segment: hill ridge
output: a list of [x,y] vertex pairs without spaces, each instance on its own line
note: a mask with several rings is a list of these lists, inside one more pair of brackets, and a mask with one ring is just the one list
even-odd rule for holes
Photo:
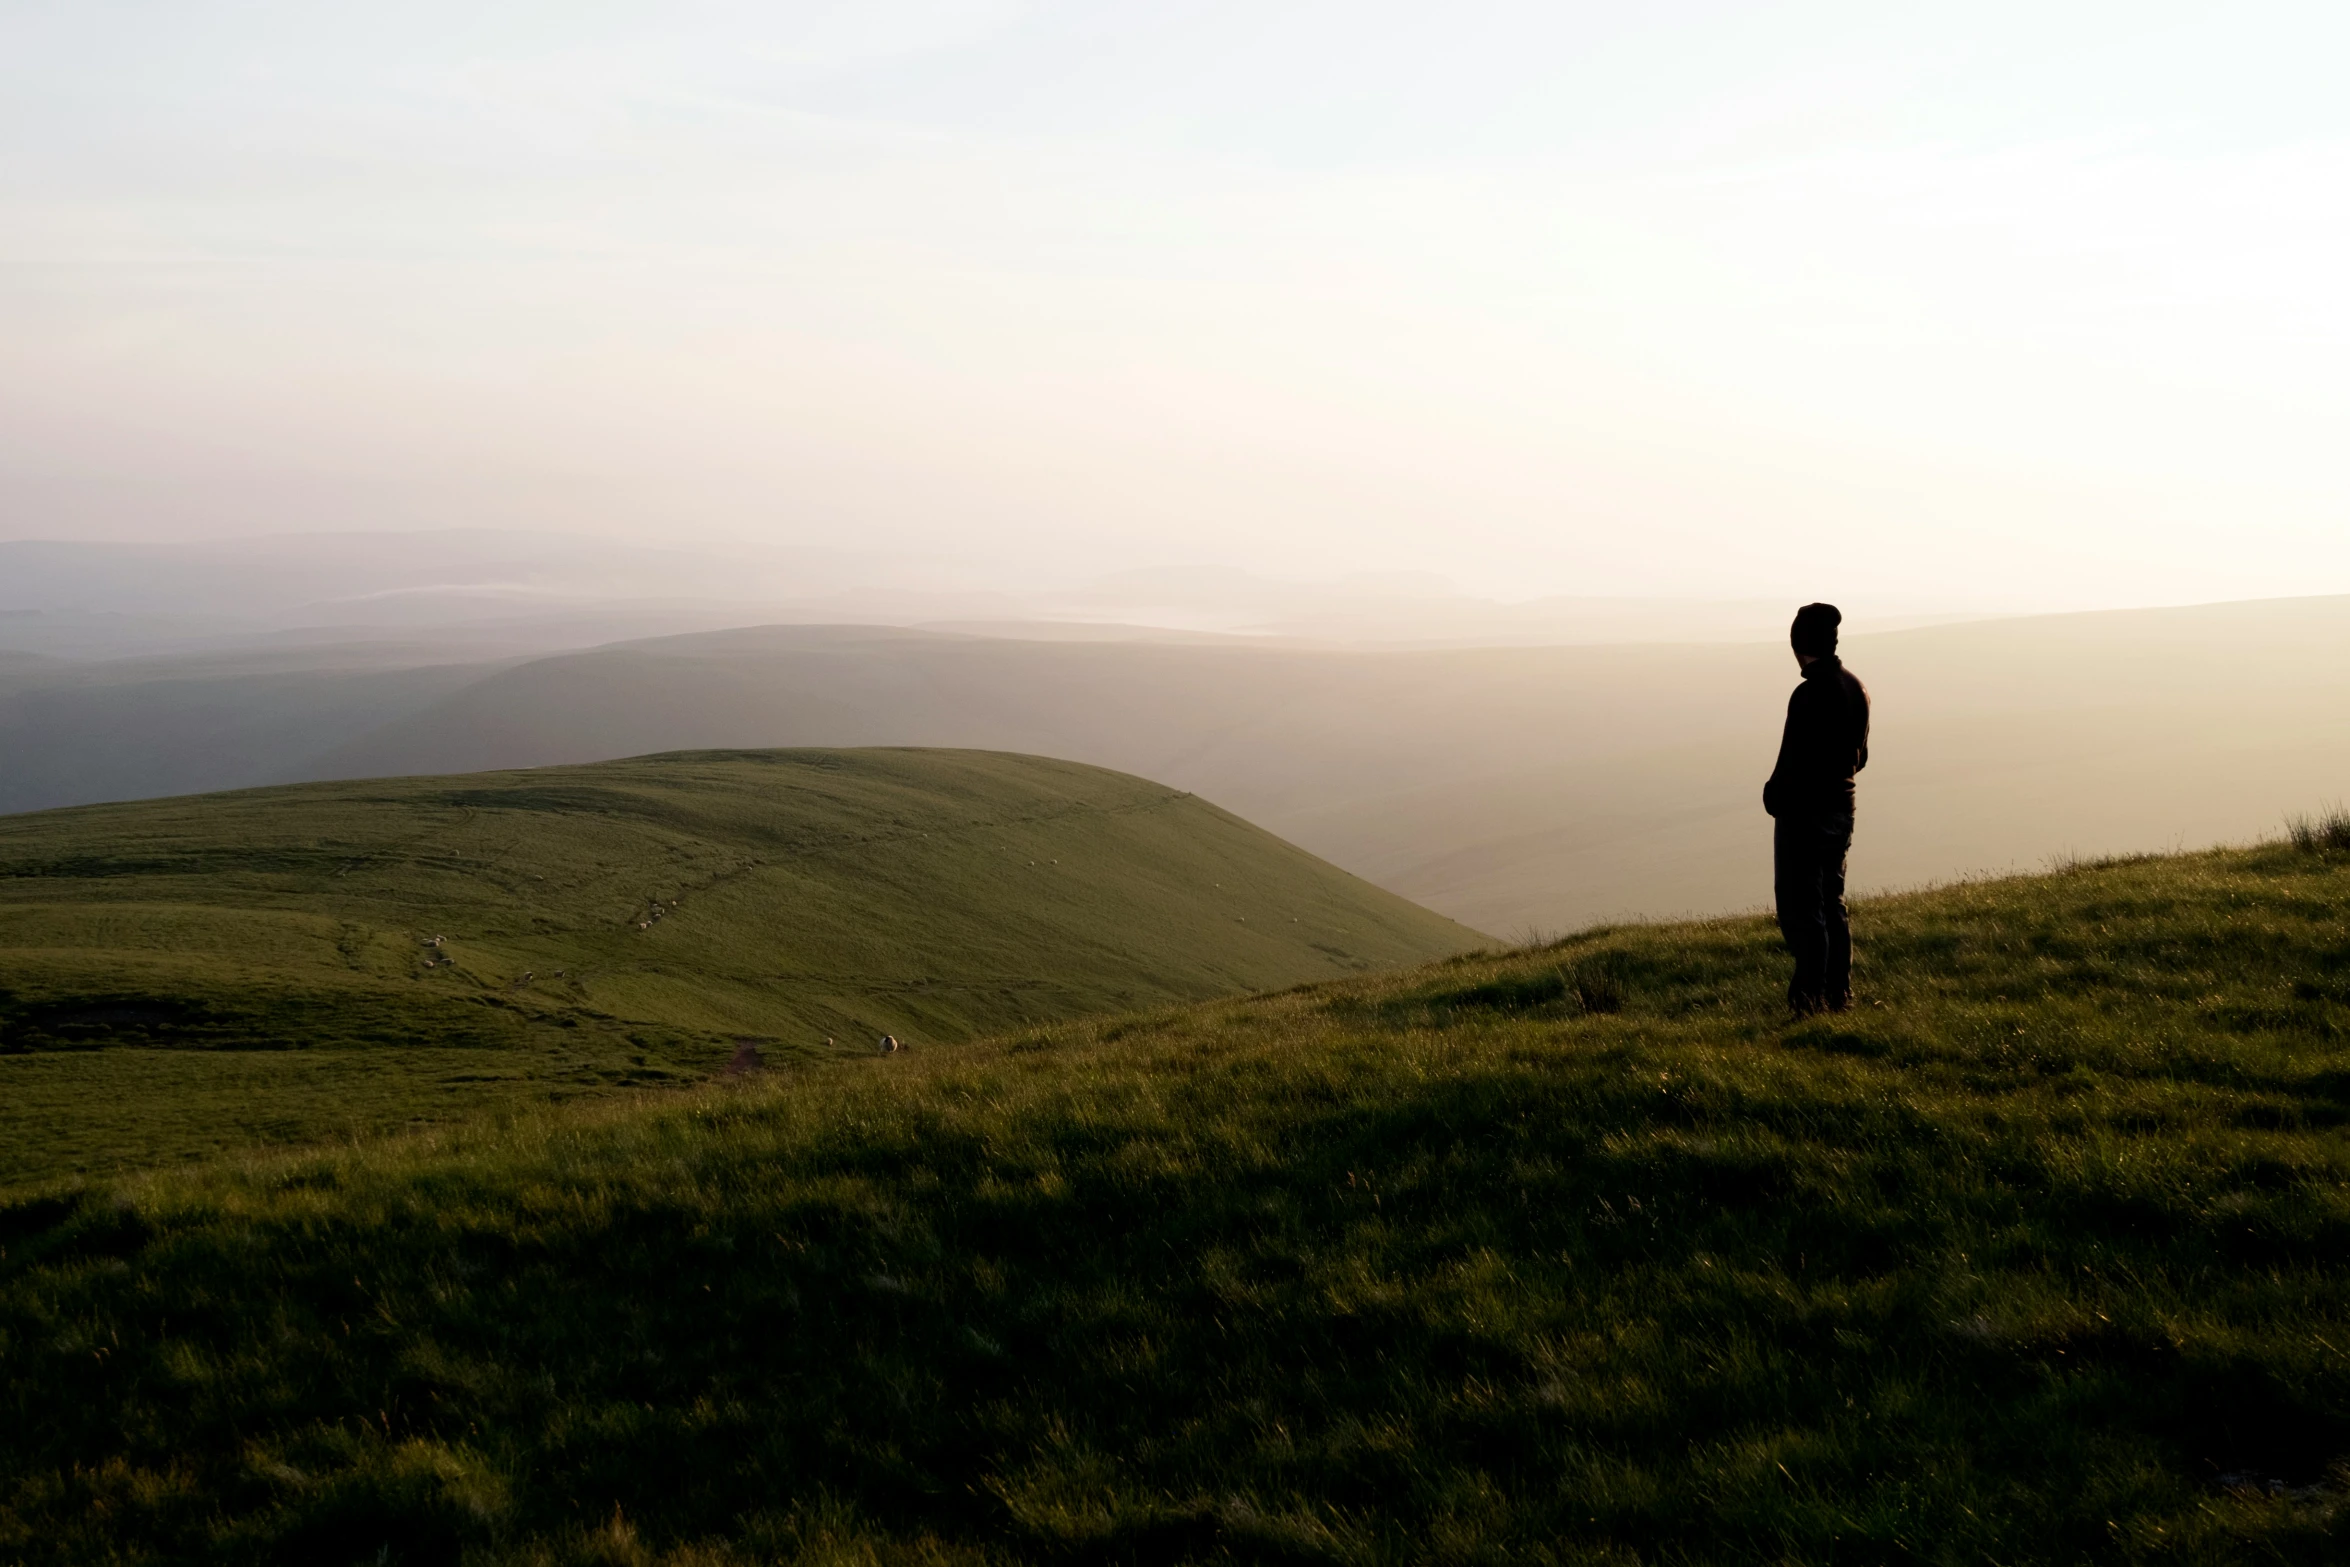
[[[495,1090],[576,1093],[695,1078],[723,1067],[738,1036],[774,1038],[786,1054],[870,1046],[882,1034],[930,1044],[1035,1020],[1265,988],[1482,945],[1484,938],[1325,864],[1190,794],[1084,765],[994,752],[896,749],[685,753],[516,773],[299,785],[0,818],[0,1071],[29,1054],[54,1058],[38,1070],[136,1100],[157,1048],[373,1052],[375,1086],[356,1091],[358,1123],[466,1103],[486,1050],[534,1071]],[[0,1100],[0,1181],[43,1167],[47,1142],[37,1112]],[[178,1146],[201,1147],[207,1104],[179,1118]],[[317,1105],[286,1122],[289,1136],[339,1126]],[[71,1158],[94,1169],[122,1159],[86,1143]],[[324,1068],[281,1061],[289,1083]]]

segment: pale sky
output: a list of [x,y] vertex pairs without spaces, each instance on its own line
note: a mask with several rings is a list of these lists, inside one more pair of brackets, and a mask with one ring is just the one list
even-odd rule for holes
[[455,523],[879,549],[1025,581],[1159,563],[1221,563],[1288,575],[1434,570],[1479,593],[1679,594],[2045,608],[2350,591],[2350,8],[2315,4],[1200,3],[240,4],[0,3],[0,537],[144,537]]

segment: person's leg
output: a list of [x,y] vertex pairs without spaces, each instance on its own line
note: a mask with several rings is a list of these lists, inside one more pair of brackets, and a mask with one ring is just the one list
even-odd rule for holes
[[1845,894],[1846,868],[1853,827],[1849,817],[1823,826],[1819,878],[1824,945],[1820,997],[1831,1010],[1845,1010],[1851,1003],[1852,944]]
[[1828,933],[1821,905],[1822,884],[1816,847],[1817,835],[1809,824],[1780,818],[1774,830],[1775,892],[1779,926],[1795,967],[1787,996],[1791,1007],[1800,1013],[1815,1010],[1823,1001],[1821,989],[1828,956]]

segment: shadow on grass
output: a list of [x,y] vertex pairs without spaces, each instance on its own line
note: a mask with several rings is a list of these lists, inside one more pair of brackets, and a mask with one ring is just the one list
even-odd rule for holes
[[[1161,1111],[969,1114],[944,1103],[874,1121],[852,1096],[835,1126],[785,1119],[756,1098],[582,1148],[387,1182],[366,1170],[149,1218],[76,1200],[8,1210],[11,1343],[47,1319],[50,1348],[15,1390],[45,1411],[8,1441],[8,1473],[100,1476],[106,1460],[197,1479],[217,1514],[112,1498],[160,1548],[429,1561],[573,1531],[617,1508],[640,1540],[673,1543],[775,1528],[827,1497],[874,1538],[925,1538],[1031,1561],[1397,1560],[1444,1531],[1506,1555],[1552,1540],[1703,1560],[1765,1538],[1813,1559],[1878,1558],[1899,1538],[2063,1560],[2103,1553],[2107,1532],[2068,1496],[2155,1502],[2227,1472],[2317,1476],[2350,1447],[2341,1370],[2183,1337],[2167,1323],[2199,1312],[2227,1231],[2264,1230],[2264,1270],[2318,1290],[2350,1227],[2283,1190],[2201,1213],[2162,1200],[2163,1171],[2084,1183],[2048,1145],[1973,1147],[1979,1128],[1864,1085],[1800,1096],[1646,1061],[1559,1053],[1543,1060],[1463,1058],[1435,1082],[1373,1060],[1336,1095],[1301,1079],[1275,1123],[1203,1083]],[[138,1283],[157,1270],[182,1281],[168,1300]]]

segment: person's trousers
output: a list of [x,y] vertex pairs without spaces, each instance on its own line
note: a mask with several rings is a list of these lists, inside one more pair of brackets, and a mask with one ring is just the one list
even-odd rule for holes
[[1847,859],[1854,823],[1850,814],[1779,817],[1774,824],[1775,894],[1779,924],[1787,947],[1794,960],[1794,976],[1788,992],[1790,1004],[1799,1012],[1850,1004],[1852,948],[1844,891]]

